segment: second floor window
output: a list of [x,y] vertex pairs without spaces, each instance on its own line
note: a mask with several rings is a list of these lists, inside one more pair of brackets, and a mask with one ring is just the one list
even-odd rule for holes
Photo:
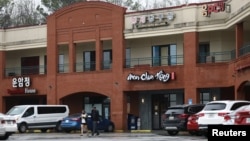
[[95,55],[95,51],[85,51],[83,55],[84,56],[83,59],[84,57],[83,63],[84,61],[84,66],[83,64],[84,68],[82,68],[86,71],[91,71],[95,70],[95,57],[96,59]]
[[177,55],[176,57],[177,53],[177,49],[176,44],[170,44],[168,45],[163,45],[153,46],[152,49],[152,66],[170,65],[176,65],[177,63]]
[[64,72],[64,66],[65,68],[64,64],[65,66],[64,61],[64,56],[65,55],[61,54],[59,56],[59,72]]
[[21,58],[21,73],[22,75],[29,74],[39,74],[39,56],[35,56],[31,57],[25,57]]

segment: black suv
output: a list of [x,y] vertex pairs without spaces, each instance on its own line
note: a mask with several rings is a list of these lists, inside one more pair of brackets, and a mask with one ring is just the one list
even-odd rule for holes
[[162,123],[162,128],[167,131],[169,135],[176,135],[180,132],[178,131],[187,131],[187,123],[189,116],[197,113],[203,109],[205,105],[203,104],[191,104],[187,105],[178,105],[169,107],[163,116]]

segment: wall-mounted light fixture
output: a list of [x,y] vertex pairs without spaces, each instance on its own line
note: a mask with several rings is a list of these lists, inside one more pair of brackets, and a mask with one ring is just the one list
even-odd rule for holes
[[141,103],[144,103],[145,101],[143,97],[141,100]]
[[213,96],[213,101],[217,100],[216,99],[216,96]]

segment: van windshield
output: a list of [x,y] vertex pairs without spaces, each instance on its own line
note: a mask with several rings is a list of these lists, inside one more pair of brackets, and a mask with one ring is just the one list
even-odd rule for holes
[[22,113],[24,112],[22,111],[24,111],[26,107],[14,107],[10,109],[6,114],[7,115],[18,115]]

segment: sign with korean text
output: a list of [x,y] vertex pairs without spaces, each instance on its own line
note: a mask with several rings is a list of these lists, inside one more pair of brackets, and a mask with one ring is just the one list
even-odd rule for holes
[[135,16],[131,17],[131,21],[135,29],[136,28],[149,28],[154,27],[165,26],[169,25],[169,22],[173,20],[174,20],[175,16],[176,15],[172,12],[169,12],[165,13],[153,14],[145,15]]
[[31,82],[30,77],[16,77],[12,78],[12,88],[15,88],[13,89],[9,89],[6,91],[10,94],[33,94],[37,93],[36,89],[34,89],[28,88],[31,86]]

